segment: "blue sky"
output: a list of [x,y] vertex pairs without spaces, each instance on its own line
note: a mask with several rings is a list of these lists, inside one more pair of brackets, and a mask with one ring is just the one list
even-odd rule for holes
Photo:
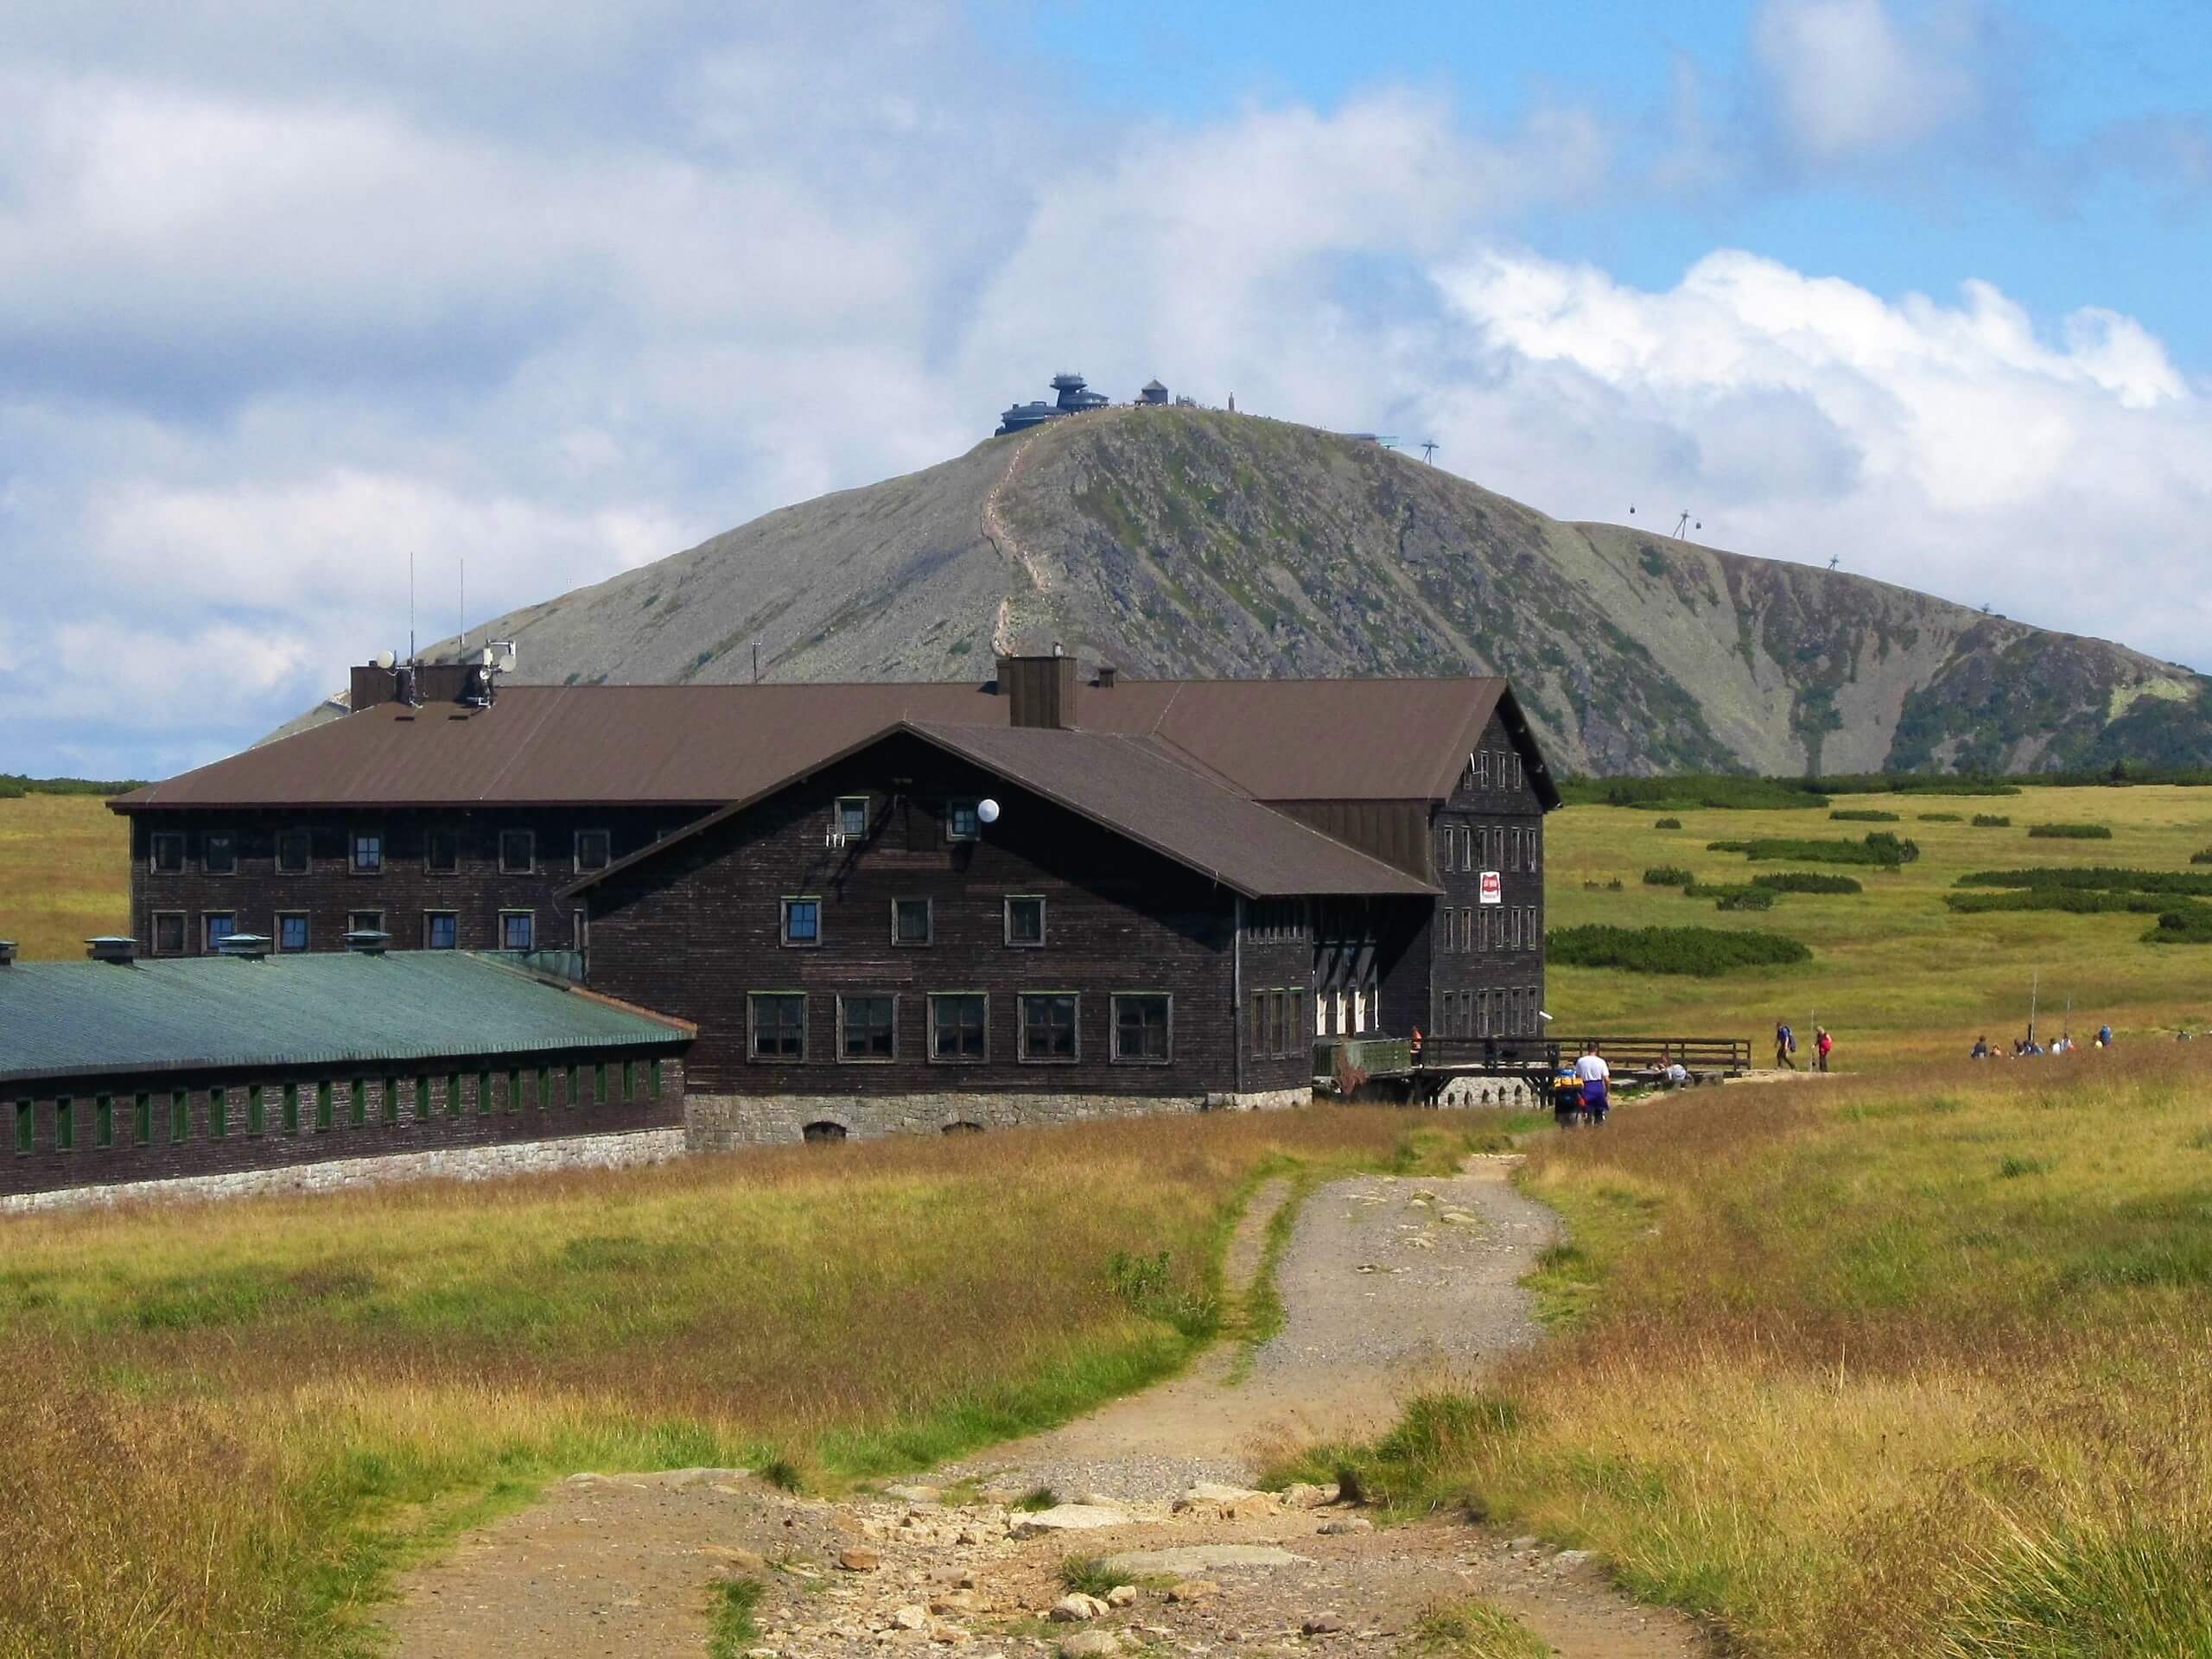
[[1858,0],[1430,9],[931,0],[809,9],[670,0],[175,1],[157,9],[0,2],[0,770],[157,775],[226,753],[343,682],[344,665],[405,636],[408,555],[419,569],[425,638],[448,632],[462,560],[477,619],[670,553],[777,505],[946,459],[1068,364],[1119,397],[1146,378],[1291,419],[1438,438],[1440,463],[1563,518],[1695,511],[1716,545],[1848,568],[2205,666],[2212,589],[2199,598],[2212,506],[2212,314],[2197,296],[2212,249],[2212,7]]

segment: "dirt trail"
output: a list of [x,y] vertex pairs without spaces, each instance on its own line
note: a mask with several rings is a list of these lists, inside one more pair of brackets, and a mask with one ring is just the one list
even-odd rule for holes
[[[1185,1375],[1074,1422],[868,1498],[835,1503],[788,1497],[731,1471],[571,1478],[532,1508],[474,1535],[448,1560],[411,1575],[388,1624],[405,1659],[702,1653],[711,1586],[722,1573],[764,1580],[756,1653],[810,1659],[957,1649],[977,1659],[1053,1655],[1071,1638],[1101,1638],[1077,1652],[1387,1654],[1414,1651],[1413,1628],[1427,1610],[1473,1595],[1507,1609],[1567,1659],[1691,1659],[1707,1651],[1687,1621],[1621,1598],[1588,1559],[1443,1521],[1381,1530],[1310,1488],[1287,1501],[1244,1491],[1268,1449],[1292,1438],[1366,1435],[1390,1421],[1404,1392],[1443,1372],[1464,1377],[1539,1335],[1518,1281],[1557,1232],[1554,1217],[1508,1184],[1511,1159],[1477,1159],[1455,1179],[1356,1179],[1325,1185],[1309,1198],[1277,1276],[1286,1315],[1282,1332],[1253,1355],[1224,1343]],[[1137,1586],[1134,1604],[1090,1620],[1050,1624],[1040,1618],[1063,1595],[1062,1561],[1171,1549],[1203,1553],[1123,1565],[1114,1575]],[[1258,1268],[1266,1221],[1287,1190],[1275,1183],[1256,1194],[1231,1249],[1227,1282],[1241,1287]],[[1012,1506],[1039,1486],[1069,1507],[1039,1516]],[[1212,1587],[1171,1601],[1165,1585],[1194,1578]]]

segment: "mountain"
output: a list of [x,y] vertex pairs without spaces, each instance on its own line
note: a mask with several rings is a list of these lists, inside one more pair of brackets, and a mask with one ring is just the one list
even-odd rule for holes
[[1737,555],[1620,525],[1564,523],[1372,442],[1255,416],[1187,409],[1126,408],[1087,414],[1000,439],[927,470],[777,511],[686,551],[502,617],[471,637],[516,639],[522,681],[742,682],[753,675],[798,680],[989,677],[995,647],[1050,645],[1142,676],[1508,674],[1558,765],[1567,772],[2035,770],[2136,761],[2212,762],[2212,681],[2113,644],[2035,628],[1861,576]]

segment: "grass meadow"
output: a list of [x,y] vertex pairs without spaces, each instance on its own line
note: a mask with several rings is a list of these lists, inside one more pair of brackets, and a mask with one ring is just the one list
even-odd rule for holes
[[79,957],[88,936],[129,931],[129,828],[97,798],[79,795],[28,794],[19,798],[0,797],[0,938],[16,939],[25,958]]
[[2125,1064],[2120,1052],[2070,1065],[1953,1066],[1939,1076],[1735,1088],[1630,1104],[1603,1130],[1542,1137],[1523,1172],[1527,1189],[1564,1211],[1575,1243],[1552,1253],[1535,1282],[1557,1335],[1474,1390],[1426,1397],[1379,1446],[1311,1449],[1293,1468],[1325,1472],[1347,1464],[1370,1496],[1414,1511],[1448,1505],[1601,1552],[1631,1592],[1704,1615],[1733,1652],[1859,1659],[2163,1659],[2212,1652],[2212,1053],[2159,1071]]
[[663,1168],[401,1187],[320,1197],[14,1218],[0,1228],[0,1388],[10,1403],[0,1450],[0,1655],[248,1656],[373,1651],[365,1611],[398,1565],[557,1476],[588,1468],[767,1465],[812,1488],[915,1466],[1053,1421],[1170,1372],[1237,1313],[1220,1306],[1221,1248],[1245,1195],[1267,1175],[1364,1167],[1448,1168],[1491,1125],[1363,1108],[1136,1121],[1007,1135],[891,1141],[704,1158]]
[[[2072,998],[2071,1031],[2084,1041],[2104,1020],[2135,1046],[2212,1025],[2212,950],[2142,944],[2151,916],[2029,912],[1955,914],[1942,902],[1958,876],[1974,870],[2058,865],[2105,865],[2188,872],[2192,854],[2212,845],[2212,789],[2146,785],[2120,788],[2028,789],[2012,797],[1853,796],[1852,806],[1897,812],[1894,831],[1919,843],[1921,857],[1893,871],[1866,866],[1832,867],[1863,883],[1859,896],[1783,893],[1770,911],[1716,914],[1713,900],[1642,883],[1646,868],[1677,866],[1707,885],[1742,884],[1756,874],[1830,868],[1706,851],[1711,841],[1856,836],[1864,825],[1830,823],[1827,810],[1652,810],[1581,805],[1555,812],[1547,820],[1547,925],[1706,926],[1785,935],[1811,947],[1810,962],[1704,980],[1558,964],[1548,971],[1548,1006],[1568,1036],[1586,1031],[1742,1036],[1769,1041],[1777,1019],[1788,1018],[1799,1033],[1803,1065],[1815,1020],[1837,1033],[1839,1066],[1914,1066],[1963,1057],[1979,1034],[2005,1046],[2025,1031],[2031,974],[2040,977],[2039,1035],[2056,1036]],[[2109,840],[2031,838],[2037,823],[2094,819],[2112,828]],[[2010,817],[2010,827],[1974,827],[1975,812]],[[1924,821],[1926,813],[1957,813],[1957,822]],[[1680,829],[1656,829],[1659,817],[1679,818]]]

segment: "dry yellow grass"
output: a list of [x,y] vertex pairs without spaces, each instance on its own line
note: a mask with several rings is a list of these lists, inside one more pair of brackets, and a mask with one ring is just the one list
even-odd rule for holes
[[[0,1229],[0,1389],[13,1403],[0,1450],[0,1654],[252,1655],[350,1652],[362,1644],[359,1605],[404,1555],[545,1478],[580,1468],[791,1462],[817,1482],[905,1468],[1054,1421],[1170,1370],[1214,1329],[1219,1249],[1241,1197],[1270,1170],[1417,1160],[1424,1140],[1453,1155],[1433,1116],[1326,1106],[1305,1112],[1155,1119],[1001,1136],[911,1139],[702,1159],[661,1168],[192,1207],[16,1219]],[[1136,1291],[1114,1260],[1166,1252],[1166,1281]]]
[[128,827],[97,798],[34,794],[15,798],[0,798],[0,937],[16,939],[25,959],[81,957],[84,939],[97,934],[129,932]]

